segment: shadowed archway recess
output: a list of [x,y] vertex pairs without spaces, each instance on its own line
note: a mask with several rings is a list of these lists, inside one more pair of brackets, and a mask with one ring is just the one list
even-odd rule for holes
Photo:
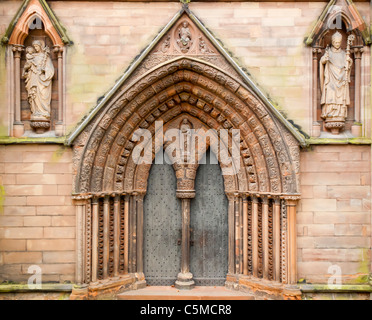
[[[158,139],[154,122],[162,121],[165,131],[169,128],[177,128],[184,117],[195,127],[214,130],[227,129],[232,139],[232,129],[240,129],[239,154],[240,168],[235,176],[224,176],[225,192],[229,200],[229,269],[226,280],[228,286],[252,287],[250,278],[268,280],[282,285],[295,282],[296,273],[295,252],[295,201],[299,194],[299,143],[258,97],[245,84],[212,65],[193,58],[181,57],[160,65],[148,72],[132,83],[122,87],[95,116],[85,129],[74,142],[76,165],[74,198],[81,201],[81,220],[86,221],[85,228],[86,239],[81,239],[82,249],[78,282],[90,284],[90,290],[105,289],[108,278],[113,284],[126,277],[134,289],[145,284],[143,269],[143,197],[146,192],[148,175],[151,165],[135,165],[131,154],[138,143],[134,131],[145,128],[151,132],[152,142]],[[178,166],[174,164],[177,180],[177,198],[191,198],[195,197],[194,182],[197,165],[193,167]],[[153,158],[157,151],[153,148]]]

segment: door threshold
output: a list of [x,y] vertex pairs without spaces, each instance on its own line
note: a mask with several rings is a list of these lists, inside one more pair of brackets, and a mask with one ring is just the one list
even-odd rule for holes
[[117,295],[117,300],[254,300],[254,296],[250,294],[229,289],[223,286],[197,286],[189,290],[180,290],[172,286],[147,286],[146,288],[125,292]]

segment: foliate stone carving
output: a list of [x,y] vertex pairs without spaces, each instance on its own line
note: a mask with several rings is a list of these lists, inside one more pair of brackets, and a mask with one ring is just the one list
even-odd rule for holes
[[288,276],[287,278],[288,273],[287,258],[287,209],[286,205],[285,200],[281,200],[281,215],[280,219],[281,227],[281,262],[280,270],[281,274],[281,282],[285,284],[288,282]]
[[263,276],[263,232],[262,207],[262,203],[259,199],[258,212],[258,223],[257,227],[258,237],[257,249],[258,253],[258,267],[257,265],[258,273],[258,277],[262,278]]
[[325,122],[325,127],[331,130],[332,134],[337,135],[344,127],[347,114],[347,108],[350,104],[350,98],[349,87],[351,68],[353,62],[350,56],[350,48],[355,38],[355,35],[349,35],[347,42],[347,47],[346,52],[341,49],[342,35],[337,31],[333,34],[331,47],[327,46],[325,53],[320,60],[320,82],[322,94],[321,98],[322,112],[321,117]]
[[268,273],[269,280],[274,280],[274,241],[278,241],[280,239],[275,239],[274,236],[273,215],[273,201],[271,200],[269,201],[268,212],[268,238],[269,262]]
[[99,199],[98,202],[98,245],[97,252],[98,250],[97,277],[100,280],[104,279],[103,278],[104,256],[104,216],[103,199]]
[[37,133],[42,133],[50,127],[50,120],[52,81],[54,74],[54,69],[52,61],[50,57],[50,49],[39,40],[35,40],[32,44],[33,45],[26,48],[26,62],[23,69],[22,78],[25,79],[25,86],[28,96],[28,100],[31,110],[31,126],[35,129]]
[[41,134],[48,130],[50,127],[50,121],[48,120],[41,120],[35,121],[37,120],[32,120],[30,124],[30,125],[36,132],[37,133]]
[[91,264],[92,234],[92,214],[91,207],[91,203],[90,199],[88,203],[86,206],[86,236],[85,240],[86,246],[86,261],[85,268],[86,272],[85,277],[86,282],[90,283],[91,277]]

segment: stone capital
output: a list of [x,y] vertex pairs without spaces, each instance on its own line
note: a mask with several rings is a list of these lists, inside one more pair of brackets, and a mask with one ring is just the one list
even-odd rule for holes
[[24,49],[25,49],[23,45],[12,45],[12,50],[14,54],[15,59],[16,58],[20,58],[21,56],[22,51],[24,51]]
[[195,194],[195,190],[177,190],[176,193],[177,198],[182,199],[190,199],[195,198],[196,192]]
[[53,52],[57,54],[58,58],[62,58],[63,51],[63,47],[59,45],[55,45],[57,46],[53,46]]

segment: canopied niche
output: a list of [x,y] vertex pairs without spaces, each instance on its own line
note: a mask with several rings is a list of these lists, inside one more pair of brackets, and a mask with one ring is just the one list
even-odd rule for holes
[[8,45],[8,58],[7,62],[9,73],[9,85],[11,112],[10,117],[10,135],[17,137],[26,136],[37,136],[49,131],[48,136],[60,136],[64,134],[64,103],[63,99],[64,85],[64,67],[65,47],[69,41],[58,21],[45,1],[41,0],[25,0],[2,40],[2,43]]
[[[360,137],[362,133],[362,121],[361,112],[363,108],[361,96],[362,54],[365,46],[370,44],[370,36],[366,25],[352,1],[340,0],[332,0],[326,7],[306,41],[307,45],[311,46],[313,59],[312,70],[313,74],[312,95],[312,117],[313,121],[312,136],[317,137]],[[340,41],[340,48],[336,48],[334,44]]]
[[[74,148],[75,183],[73,196],[77,204],[77,215],[79,223],[77,259],[77,282],[88,287],[87,295],[125,285],[137,288],[145,284],[146,276],[143,272],[143,198],[146,193],[148,177],[152,162],[161,147],[166,148],[170,143],[166,137],[168,131],[174,129],[184,136],[183,143],[191,141],[193,130],[213,130],[218,133],[210,138],[203,149],[196,148],[197,159],[201,159],[208,147],[214,151],[223,171],[226,167],[214,147],[222,140],[223,129],[231,143],[224,146],[225,154],[233,160],[234,173],[223,175],[225,191],[228,201],[228,272],[225,285],[236,287],[257,287],[256,281],[264,283],[270,282],[274,291],[283,295],[285,285],[296,283],[296,202],[299,198],[299,149],[301,141],[289,123],[265,100],[260,97],[250,81],[221,47],[216,47],[217,42],[190,11],[183,9],[161,34],[150,49],[141,56],[130,73],[125,75],[76,130],[69,139]],[[199,163],[185,163],[181,160],[188,152],[187,146],[172,165],[177,180],[176,195],[182,201],[182,260],[176,286],[185,289],[193,286],[188,259],[189,243],[190,199],[195,197],[195,178]],[[136,162],[136,150],[139,145],[150,146],[150,162],[145,164]],[[141,132],[147,132],[146,139],[138,139]],[[237,155],[233,150],[236,145]]]

